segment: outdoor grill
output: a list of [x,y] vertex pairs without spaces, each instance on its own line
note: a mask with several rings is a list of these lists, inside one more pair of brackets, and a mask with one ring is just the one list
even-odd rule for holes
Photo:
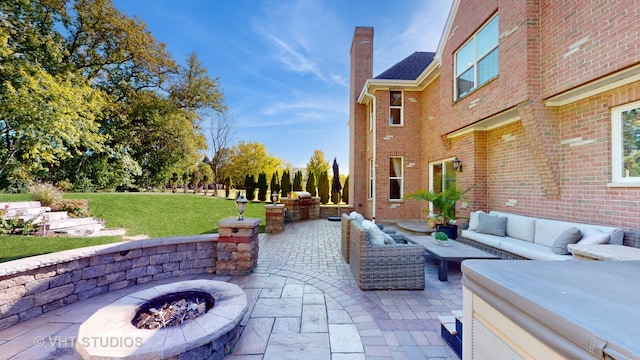
[[310,208],[313,204],[313,200],[310,193],[305,191],[295,191],[291,193],[291,197],[295,200],[293,205],[295,210],[296,205],[299,208],[300,220],[306,220],[310,218],[309,214],[310,212]]

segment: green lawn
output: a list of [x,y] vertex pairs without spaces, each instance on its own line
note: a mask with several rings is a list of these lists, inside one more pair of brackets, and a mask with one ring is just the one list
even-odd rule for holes
[[[188,194],[158,193],[71,193],[63,195],[65,199],[88,199],[90,210],[93,216],[106,220],[106,228],[123,228],[127,230],[126,236],[146,235],[152,238],[213,233],[217,232],[217,222],[228,217],[238,217],[234,200]],[[64,237],[10,236],[0,236],[0,262],[23,257],[69,249],[121,241],[121,237],[79,238]],[[244,218],[262,218],[261,230],[264,226],[264,203],[257,203],[248,202]],[[29,194],[0,194],[0,201],[19,201],[32,200]]]

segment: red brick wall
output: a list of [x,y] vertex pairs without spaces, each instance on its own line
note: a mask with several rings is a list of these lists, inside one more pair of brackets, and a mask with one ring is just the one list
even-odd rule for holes
[[570,7],[563,1],[544,0],[541,7],[542,19],[542,50],[545,55],[543,61],[542,82],[544,86],[543,97],[545,98],[640,62],[640,7],[637,1],[572,1]]
[[[448,40],[443,48],[441,72],[440,103],[442,110],[443,132],[450,132],[517,105],[528,98],[528,79],[532,70],[527,62],[528,57],[539,57],[536,50],[535,36],[531,33],[536,31],[538,27],[535,21],[535,17],[526,2],[486,0],[462,0],[452,25]],[[455,54],[495,13],[499,13],[499,73],[498,77],[486,83],[461,99],[454,101],[454,64]]]
[[403,91],[403,126],[389,126],[389,91],[377,91],[376,95],[378,107],[376,124],[377,128],[376,135],[376,161],[378,165],[376,171],[376,194],[377,198],[376,209],[376,221],[391,221],[400,219],[415,218],[419,217],[421,204],[413,201],[397,200],[389,201],[389,158],[393,156],[403,157],[403,189],[405,194],[421,186],[421,176],[423,171],[422,162],[421,134],[422,106],[422,92]]
[[[486,201],[481,197],[477,204],[470,204],[470,209],[497,210],[533,216],[579,222],[589,222],[621,227],[627,230],[638,230],[640,214],[640,188],[611,188],[606,185],[611,182],[611,108],[632,101],[640,100],[640,82],[582,100],[557,109],[555,117],[560,129],[557,144],[549,144],[559,147],[558,173],[559,177],[559,196],[555,198],[546,196],[543,184],[544,178],[537,170],[530,141],[520,121],[483,133],[476,133],[475,150],[479,155],[472,165],[465,161],[464,178],[476,176],[472,183],[483,184],[482,172],[470,172],[470,166],[482,166],[482,152],[486,152]],[[473,136],[456,138],[453,148],[462,148],[458,144],[466,141]],[[511,199],[517,200],[516,206],[505,206],[506,202]],[[486,146],[483,151],[480,139],[486,135]],[[570,143],[584,140],[583,145],[571,146]],[[474,196],[484,196],[479,192],[474,192]]]

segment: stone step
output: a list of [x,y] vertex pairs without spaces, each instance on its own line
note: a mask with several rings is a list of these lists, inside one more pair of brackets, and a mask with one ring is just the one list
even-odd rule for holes
[[444,326],[448,332],[452,335],[456,335],[457,334],[455,322],[456,322],[456,318],[452,315],[448,315],[444,316],[440,315],[442,316],[438,316],[438,318],[442,326]]
[[93,218],[67,218],[65,219],[50,221],[44,224],[44,228],[45,232],[55,230],[74,227],[90,225],[98,224],[102,226],[101,222],[97,219]]
[[[91,236],[94,234],[98,233],[102,230],[103,226],[101,223],[95,223],[91,224],[79,225],[70,227],[62,228],[58,228],[53,230],[49,230],[48,233],[65,234],[69,236]],[[95,236],[100,236],[99,234]]]
[[69,218],[68,213],[65,211],[59,211],[55,212],[48,212],[43,214],[43,217],[45,221],[50,221],[48,222],[54,221],[61,220]]
[[462,359],[462,324],[461,320],[463,311],[461,310],[456,311],[452,311],[452,315],[443,315],[438,317],[441,324],[441,336],[445,341],[454,351]]
[[125,229],[102,229],[100,230],[95,232],[91,234],[87,235],[87,237],[91,237],[110,236],[123,236],[127,233]]
[[23,218],[32,218],[40,215],[51,210],[49,207],[39,207],[13,208],[9,207],[5,211],[4,219],[8,219],[16,217]]
[[42,206],[40,202],[38,201],[20,201],[16,202],[0,202],[0,208],[10,209],[17,208],[23,208],[40,207]]

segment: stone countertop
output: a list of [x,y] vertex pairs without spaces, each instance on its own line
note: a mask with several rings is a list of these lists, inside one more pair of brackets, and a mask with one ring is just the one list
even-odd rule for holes
[[604,353],[616,358],[640,359],[640,343],[636,337],[640,332],[640,323],[637,318],[640,301],[640,283],[635,278],[640,271],[640,261],[529,261],[511,260],[497,261],[469,260],[462,263],[463,284],[498,310],[504,313],[519,326],[544,341],[547,345],[568,356],[577,349],[590,352],[594,358],[604,358]]
[[621,245],[605,244],[584,245],[578,244],[568,244],[568,250],[574,255],[576,255],[591,258],[597,260],[640,260],[640,249],[628,246]]

